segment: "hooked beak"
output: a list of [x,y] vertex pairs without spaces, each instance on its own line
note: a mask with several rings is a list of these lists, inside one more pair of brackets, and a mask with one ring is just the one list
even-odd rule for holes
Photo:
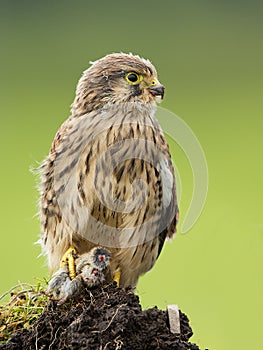
[[155,86],[151,86],[148,88],[150,92],[153,96],[161,96],[162,100],[164,96],[164,91],[165,87],[159,83]]

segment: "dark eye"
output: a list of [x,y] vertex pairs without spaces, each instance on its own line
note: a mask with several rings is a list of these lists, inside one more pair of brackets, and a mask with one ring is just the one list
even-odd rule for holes
[[125,76],[127,82],[131,84],[135,84],[139,83],[142,79],[141,80],[141,76],[134,72],[131,72],[127,74],[126,77]]
[[131,73],[128,75],[127,74],[127,78],[129,81],[134,83],[138,81],[138,77],[137,74]]

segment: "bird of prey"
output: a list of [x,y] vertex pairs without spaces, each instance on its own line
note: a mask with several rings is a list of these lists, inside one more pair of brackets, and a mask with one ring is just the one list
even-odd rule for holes
[[75,257],[80,256],[99,246],[109,251],[111,255],[108,280],[115,280],[122,287],[130,286],[135,289],[139,277],[153,267],[162,249],[165,239],[174,235],[178,218],[178,211],[174,171],[168,146],[161,128],[155,116],[156,103],[161,101],[164,95],[164,86],[159,82],[156,70],[151,62],[133,54],[113,53],[95,61],[83,74],[78,83],[75,98],[71,107],[71,115],[62,125],[55,136],[49,154],[40,167],[41,176],[40,197],[41,242],[43,251],[47,256],[50,272],[58,269],[60,264],[68,267],[70,278],[74,279],[76,275]]

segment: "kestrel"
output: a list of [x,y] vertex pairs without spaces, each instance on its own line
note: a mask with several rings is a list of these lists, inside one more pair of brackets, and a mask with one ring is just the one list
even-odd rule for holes
[[168,146],[163,132],[155,116],[156,104],[164,97],[164,86],[159,82],[156,70],[150,61],[131,54],[116,53],[108,55],[94,62],[83,74],[78,83],[70,117],[62,124],[55,137],[48,156],[41,165],[41,190],[40,213],[42,235],[41,240],[43,251],[47,255],[50,271],[54,271],[67,263],[71,280],[75,277],[75,259],[99,246],[109,251],[111,255],[108,280],[116,280],[121,287],[131,286],[135,289],[139,276],[151,269],[159,256],[166,238],[170,238],[175,234],[178,212],[174,171]]

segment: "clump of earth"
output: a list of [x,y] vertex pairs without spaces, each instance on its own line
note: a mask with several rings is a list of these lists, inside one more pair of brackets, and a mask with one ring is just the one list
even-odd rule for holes
[[147,310],[142,310],[138,297],[129,288],[125,289],[119,288],[114,284],[100,286],[91,290],[86,289],[79,297],[72,299],[59,306],[56,301],[51,301],[45,310],[29,329],[20,330],[12,335],[8,343],[4,345],[0,345],[0,349],[35,349],[48,350],[81,349],[114,350],[120,349],[135,350],[171,349],[184,350],[199,350],[198,346],[188,341],[193,334],[186,315],[180,311],[180,334],[174,334],[170,330],[168,313],[155,307]]

